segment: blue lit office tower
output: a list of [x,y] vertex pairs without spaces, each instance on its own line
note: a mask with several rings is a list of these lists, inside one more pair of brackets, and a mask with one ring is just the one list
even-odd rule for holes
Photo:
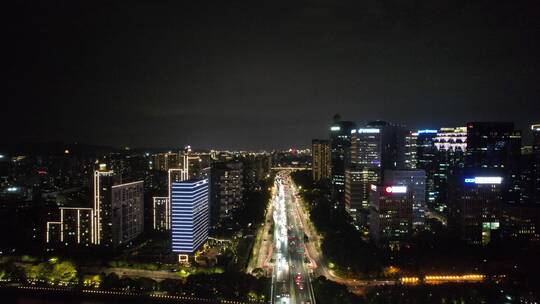
[[171,183],[171,204],[172,234],[172,251],[181,255],[192,255],[206,240],[208,236],[209,220],[209,200],[208,202],[209,190],[208,179],[180,181]]

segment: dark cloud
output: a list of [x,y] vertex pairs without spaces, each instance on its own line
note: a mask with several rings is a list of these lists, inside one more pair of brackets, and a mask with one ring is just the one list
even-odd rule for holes
[[49,1],[20,1],[10,4],[6,47],[8,51],[6,72],[9,77],[2,98],[2,128],[10,131],[5,141],[50,140],[78,141],[111,145],[164,146],[191,144],[197,147],[235,148],[265,148],[307,145],[312,137],[325,136],[332,113],[340,112],[344,118],[359,121],[383,119],[418,127],[462,124],[469,120],[512,120],[521,128],[540,119],[539,89],[540,11],[535,1],[437,1],[427,0],[405,1],[178,1],[166,3],[157,1]]

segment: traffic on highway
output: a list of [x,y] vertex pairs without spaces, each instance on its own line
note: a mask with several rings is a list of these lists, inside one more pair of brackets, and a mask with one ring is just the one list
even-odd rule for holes
[[309,261],[305,254],[305,234],[300,220],[295,212],[293,207],[294,193],[292,190],[292,184],[290,176],[287,171],[281,171],[276,175],[275,184],[276,190],[272,201],[274,213],[273,212],[274,230],[274,255],[273,253],[274,266],[272,276],[272,303],[279,304],[310,304],[315,303],[311,282],[310,271],[306,265]]

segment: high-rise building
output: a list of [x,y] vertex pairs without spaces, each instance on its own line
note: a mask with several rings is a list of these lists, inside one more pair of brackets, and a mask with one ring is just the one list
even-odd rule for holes
[[416,169],[417,167],[417,145],[418,133],[416,133],[410,132],[405,138],[405,168],[408,169]]
[[381,134],[381,130],[378,128],[360,128],[351,131],[351,165],[359,167],[363,167],[371,169],[377,169],[381,168],[383,144]]
[[452,128],[444,127],[440,128],[433,140],[435,147],[440,151],[458,151],[465,152],[467,147],[467,127],[458,127]]
[[241,162],[235,161],[228,162],[217,162],[213,164],[211,168],[210,189],[210,222],[212,226],[219,224],[224,220],[232,217],[233,212],[241,206],[243,202],[243,166]]
[[503,177],[505,181],[503,193],[503,198],[505,202],[512,203],[518,203],[520,199],[519,170],[519,165],[521,149],[521,132],[514,130],[514,123],[496,122],[472,122],[467,124],[467,147],[465,159],[465,168],[488,170]]
[[210,169],[206,167],[209,164],[210,156],[209,154],[196,154],[191,151],[191,147],[187,146],[182,153],[175,168],[169,168],[167,171],[167,192],[166,196],[157,196],[153,197],[152,210],[152,217],[153,229],[159,231],[166,231],[171,229],[171,183],[184,181],[192,179],[199,179],[208,178],[210,174]]
[[264,153],[255,153],[246,155],[242,158],[244,175],[244,188],[249,189],[254,189],[260,187],[260,182],[265,179],[269,177],[270,172],[271,168],[271,155]]
[[536,167],[537,155],[533,151],[532,146],[526,146],[522,148],[520,159],[520,178],[521,202],[524,204],[532,204],[535,202],[536,190]]
[[48,243],[58,243],[65,246],[89,246],[94,242],[93,235],[93,229],[94,221],[92,208],[74,207],[60,207],[60,222],[47,222],[46,241]]
[[440,128],[437,134],[433,140],[435,146],[437,150],[436,155],[436,161],[437,167],[433,177],[434,191],[439,194],[430,200],[429,196],[427,203],[433,209],[440,212],[445,212],[447,208],[447,198],[448,178],[453,175],[458,174],[464,167],[465,152],[467,145],[466,141],[467,137],[467,127],[457,127],[455,128]]
[[103,167],[94,172],[94,230],[95,244],[110,248],[114,248],[127,243],[135,238],[143,232],[144,224],[144,207],[143,203],[144,199],[143,181],[139,181],[127,183],[120,183],[116,182],[114,172]]
[[426,199],[425,192],[426,194],[426,172],[423,170],[385,170],[384,175],[384,184],[400,186],[405,186],[412,199],[412,227],[415,229],[419,229],[425,225],[425,214],[427,210]]
[[393,247],[397,248],[412,235],[412,226],[413,216],[412,212],[413,196],[407,186],[401,186],[385,184],[379,185],[372,185],[370,193],[370,206],[369,227],[370,237],[377,242],[383,243]]
[[179,153],[176,153],[169,152],[165,153],[159,153],[154,155],[153,158],[152,168],[155,170],[162,171],[167,171],[170,169],[175,169],[180,167],[180,158]]
[[406,158],[406,138],[410,133],[405,127],[398,125],[394,125],[384,121],[374,121],[367,124],[365,128],[372,129],[379,129],[381,146],[380,155],[380,167],[383,171],[386,170],[402,169],[406,168],[405,162]]
[[169,207],[170,209],[169,197],[153,197],[153,205],[152,203],[153,216],[152,220],[153,224],[153,229],[157,231],[163,231],[170,230],[170,217],[169,219],[170,212]]
[[345,168],[349,165],[350,161],[351,133],[354,128],[355,130],[355,123],[350,121],[341,121],[340,115],[336,115],[332,125],[330,128],[330,138],[331,160],[331,177],[332,193],[337,202],[343,202],[345,177]]
[[141,234],[144,228],[144,208],[143,204],[144,182],[140,181],[125,183],[121,183],[121,176],[117,176],[112,170],[107,170],[105,165],[101,164],[98,170],[94,171],[93,180],[93,204],[92,208],[82,207],[60,207],[60,221],[54,222],[47,222],[47,234],[46,239],[47,243],[59,242],[65,245],[77,244],[87,246],[91,244],[101,246],[105,248],[114,249],[121,245],[127,244]]
[[92,232],[94,220],[93,217],[93,208],[64,207],[60,207],[60,215],[62,226],[61,228],[62,238],[61,242],[73,244],[81,244],[84,246],[89,246],[93,241],[93,237]]
[[134,182],[112,185],[112,243],[114,247],[128,243],[140,235],[144,230],[144,186],[143,181],[138,181]]
[[321,182],[328,181],[331,175],[331,163],[330,142],[327,140],[312,139],[312,173],[313,181],[317,182]]
[[113,216],[112,193],[112,186],[114,183],[114,174],[112,170],[107,170],[105,165],[100,165],[100,169],[95,171],[93,182],[94,189],[93,193],[94,203],[93,207],[94,211],[94,230],[95,244],[99,245],[103,245],[107,247],[113,247],[112,241],[113,239]]
[[379,182],[379,172],[380,171],[365,167],[348,167],[345,172],[345,207],[357,225],[358,229],[365,230],[367,226],[369,211],[369,200],[370,186]]
[[533,132],[533,151],[536,153],[540,153],[540,124],[535,124],[531,126],[532,134]]
[[172,224],[172,251],[179,254],[180,261],[186,261],[188,255],[192,255],[208,238],[209,218],[209,208],[208,195],[209,190],[208,179],[202,179],[198,180],[190,180],[171,183],[171,206],[172,210],[171,214]]
[[450,228],[458,232],[462,239],[473,244],[486,244],[490,242],[493,234],[500,226],[503,203],[503,192],[505,180],[502,176],[493,175],[489,175],[489,169],[487,175],[480,170],[476,172],[468,170],[466,174],[452,176],[449,183],[448,224]]
[[[367,231],[368,227],[368,222],[367,217],[370,212],[368,201],[370,185],[379,185],[384,178],[384,170],[401,169],[414,165],[415,153],[412,153],[410,145],[407,150],[406,143],[415,147],[415,137],[403,127],[389,124],[383,121],[375,121],[369,123],[363,127],[351,131],[351,162],[350,189],[355,187],[362,192],[356,192],[352,191],[347,198],[347,204],[360,207],[350,207],[348,208],[356,211],[356,216],[353,216],[357,223],[357,227],[363,231]],[[354,202],[362,202],[359,206]],[[406,166],[406,159],[410,160]],[[411,152],[406,156],[406,151]],[[359,194],[359,198],[354,196]]]
[[532,173],[532,197],[531,201],[535,204],[540,205],[540,124],[531,125],[531,129],[533,133],[533,151],[534,157]]
[[425,171],[426,177],[425,197],[428,201],[433,202],[437,201],[440,194],[435,185],[435,175],[438,173],[439,167],[437,156],[438,151],[434,143],[438,132],[437,130],[423,129],[425,130],[418,130],[417,145],[417,168]]
[[540,205],[525,205],[507,204],[503,207],[501,228],[502,232],[502,237],[505,239],[525,241],[533,241],[537,242],[540,241]]

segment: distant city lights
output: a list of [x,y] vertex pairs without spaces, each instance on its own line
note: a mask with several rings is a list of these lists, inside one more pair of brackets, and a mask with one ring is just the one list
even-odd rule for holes
[[502,182],[502,177],[475,177],[471,178],[465,178],[464,182],[466,183],[483,184],[501,184]]
[[332,131],[339,131],[342,129],[338,126],[333,126],[329,129]]

